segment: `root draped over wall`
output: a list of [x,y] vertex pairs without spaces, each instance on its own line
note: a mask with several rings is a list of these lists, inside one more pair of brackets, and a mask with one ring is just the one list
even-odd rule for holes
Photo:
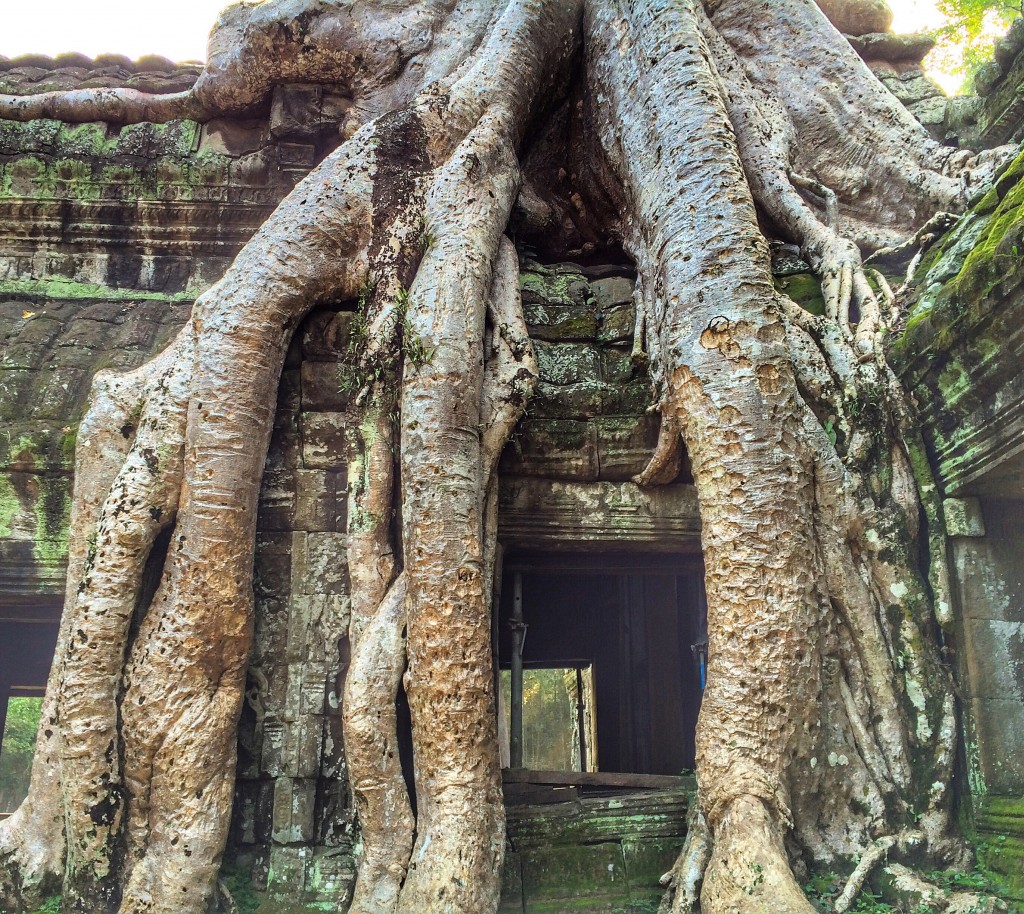
[[[354,912],[484,912],[496,909],[505,836],[489,638],[498,458],[531,393],[537,370],[522,315],[515,247],[505,234],[517,200],[530,225],[575,211],[571,232],[615,238],[638,266],[636,355],[648,357],[658,386],[663,435],[641,485],[670,480],[686,447],[700,498],[708,599],[711,666],[698,729],[699,810],[665,900],[665,910],[809,911],[792,865],[834,865],[884,841],[939,863],[958,856],[948,795],[957,734],[952,686],[939,649],[949,614],[941,509],[906,399],[885,361],[880,336],[900,315],[885,281],[869,281],[861,252],[908,236],[938,210],[958,209],[999,163],[997,153],[974,157],[937,146],[892,98],[810,0],[782,0],[769,10],[751,0],[513,0],[362,4],[349,15],[324,0],[231,7],[217,23],[207,66],[192,92],[167,97],[104,89],[0,100],[0,117],[138,120],[244,112],[280,80],[323,81],[347,89],[353,100],[343,144],[293,190],[214,287],[197,300],[190,321],[165,353],[129,375],[99,374],[78,441],[67,598],[28,800],[0,829],[0,905],[17,910],[60,886],[65,912],[204,912],[214,895],[233,789],[236,729],[252,635],[252,564],[256,503],[283,360],[293,330],[317,301],[359,299],[361,332],[348,434],[352,660],[343,706],[347,758],[363,839]],[[568,98],[580,100],[570,121],[580,134],[559,150],[578,191],[567,201],[552,187],[522,184],[528,131]],[[822,279],[826,313],[814,318],[774,289],[760,219],[800,249]],[[412,713],[417,814],[414,818],[398,763],[394,700],[403,675]],[[143,570],[157,536],[170,531],[170,545],[158,590],[133,629]]]

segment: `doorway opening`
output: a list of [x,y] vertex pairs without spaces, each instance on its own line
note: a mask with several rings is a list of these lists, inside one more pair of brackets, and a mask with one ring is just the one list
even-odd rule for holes
[[606,555],[516,556],[505,558],[495,627],[499,676],[499,726],[503,766],[516,769],[678,776],[694,769],[695,732],[706,668],[707,628],[702,566],[668,556]]

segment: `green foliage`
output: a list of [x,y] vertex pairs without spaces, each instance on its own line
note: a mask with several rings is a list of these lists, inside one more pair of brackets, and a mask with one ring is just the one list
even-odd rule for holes
[[28,782],[35,745],[35,741],[41,715],[42,698],[17,697],[9,699],[0,760],[0,811],[12,811],[16,808],[27,793]]
[[240,914],[255,914],[264,898],[256,889],[249,873],[237,866],[231,864],[227,864],[222,867],[220,877],[236,905]]
[[843,880],[836,872],[825,872],[813,874],[802,887],[805,894],[818,911],[832,911],[835,899],[842,890]]
[[37,909],[31,912],[24,912],[24,914],[60,914],[62,896],[54,896],[47,900]]
[[974,77],[981,66],[992,58],[994,38],[1006,30],[1014,19],[1024,14],[1024,0],[937,0],[937,8],[948,20],[948,24],[936,31],[939,47],[945,51],[942,70],[965,78],[964,90],[971,91]]
[[401,364],[400,356],[417,369],[430,362],[434,352],[412,328],[408,320],[409,291],[401,287],[395,296],[393,312],[388,323],[378,329],[383,338],[395,337],[398,347],[384,344],[376,358],[367,358],[370,329],[367,315],[369,306],[376,290],[376,285],[369,281],[361,291],[351,325],[345,357],[340,373],[340,389],[354,396],[360,394],[373,385],[392,377]]

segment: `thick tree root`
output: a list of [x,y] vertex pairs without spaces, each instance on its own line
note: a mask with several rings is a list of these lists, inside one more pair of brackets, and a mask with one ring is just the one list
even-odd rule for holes
[[667,889],[659,907],[659,914],[696,914],[699,910],[701,889],[713,846],[710,831],[698,804],[694,803],[688,814],[686,839],[680,855],[671,871],[662,876],[660,882]]

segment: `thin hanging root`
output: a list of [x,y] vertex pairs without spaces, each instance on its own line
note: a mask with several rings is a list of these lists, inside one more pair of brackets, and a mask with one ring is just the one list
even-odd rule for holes
[[661,410],[661,422],[656,450],[645,469],[633,478],[634,482],[641,486],[665,485],[675,480],[682,469],[685,453],[682,436],[682,421],[673,411],[667,410],[663,404]]
[[829,228],[834,230],[838,228],[839,218],[838,201],[837,196],[833,190],[820,182],[790,170],[787,175],[794,186],[809,191],[822,199],[825,210],[825,225]]
[[712,839],[707,823],[695,800],[689,811],[687,821],[687,833],[683,848],[672,869],[661,877],[660,884],[667,889],[659,907],[659,914],[692,914],[699,910],[700,892],[705,872],[711,855]]
[[218,893],[220,900],[221,914],[239,914],[239,908],[232,895],[227,885],[223,879],[218,879],[217,883]]
[[895,848],[903,853],[922,842],[923,836],[918,832],[905,832],[898,835],[881,837],[873,842],[864,852],[841,892],[834,903],[835,914],[846,914],[859,894],[865,882],[875,868],[886,859],[890,851]]
[[404,574],[398,576],[372,618],[366,622],[346,677],[343,705],[347,761],[361,827],[363,850],[351,909],[352,914],[383,914],[396,910],[413,843],[414,821],[398,754],[395,702],[405,665],[406,581]]
[[886,307],[887,315],[886,319],[887,327],[894,326],[899,314],[896,294],[892,290],[891,286],[885,276],[879,270],[872,269],[868,272],[875,281],[884,300]]
[[916,253],[920,253],[920,249],[948,230],[961,218],[954,213],[944,212],[938,212],[910,237],[898,245],[881,248],[873,253],[868,259],[868,263],[876,263],[886,261],[897,260],[912,249],[918,249]]
[[878,299],[868,283],[864,271],[860,270],[853,275],[853,299],[857,304],[860,313],[854,336],[854,351],[859,362],[864,363],[882,358],[880,343],[881,315]]
[[485,490],[492,485],[502,450],[534,391],[539,373],[535,351],[524,320],[519,282],[519,261],[514,244],[503,235],[495,261],[494,276],[488,303],[488,311],[493,328],[491,336],[491,352],[487,354],[481,397],[481,416],[484,427],[481,446]]

